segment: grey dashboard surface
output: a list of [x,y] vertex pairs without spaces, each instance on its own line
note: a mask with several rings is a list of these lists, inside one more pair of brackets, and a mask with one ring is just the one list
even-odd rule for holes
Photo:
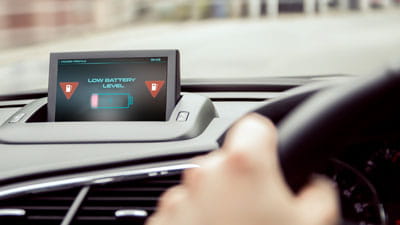
[[104,143],[147,142],[164,142],[168,141],[189,139],[197,136],[204,131],[212,119],[218,116],[214,106],[208,97],[200,95],[187,93],[183,93],[179,101],[176,105],[171,115],[167,121],[101,121],[79,122],[63,122],[31,121],[34,115],[45,115],[44,110],[47,103],[47,98],[41,98],[23,107],[0,127],[0,142],[11,144],[53,144],[60,143],[64,144],[71,143]]
[[[142,143],[113,143],[89,144],[0,144],[1,163],[0,164],[0,183],[13,177],[17,177],[57,170],[109,163],[118,162],[127,162],[145,158],[169,156],[192,153],[194,154],[212,150],[218,147],[216,140],[237,118],[261,104],[261,102],[219,102],[214,104],[221,117],[213,119],[204,132],[196,138],[181,141]],[[6,118],[12,115],[17,109],[7,110],[2,109],[0,113],[1,122],[5,122]]]
[[[15,178],[22,179],[28,178],[32,175],[36,175],[54,173],[76,169],[83,171],[91,167],[106,165],[134,165],[145,159],[155,159],[159,160],[163,158],[186,155],[186,157],[192,156],[214,150],[218,147],[217,139],[239,118],[248,112],[250,112],[262,105],[265,105],[290,95],[295,95],[309,89],[313,89],[318,90],[327,86],[325,82],[318,82],[281,92],[274,92],[270,93],[273,98],[261,102],[258,98],[260,93],[254,92],[250,100],[251,92],[246,92],[243,100],[238,100],[244,92],[237,92],[235,100],[222,98],[218,99],[214,99],[206,94],[204,95],[212,99],[218,116],[213,119],[201,134],[194,138],[177,141],[154,142],[144,143],[100,143],[80,144],[82,143],[68,144],[63,143],[53,144],[0,144],[0,184],[10,182]],[[19,108],[0,108],[0,122],[3,123]]]

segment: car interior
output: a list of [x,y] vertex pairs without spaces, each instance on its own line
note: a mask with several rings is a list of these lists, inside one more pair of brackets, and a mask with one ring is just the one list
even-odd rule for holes
[[273,76],[248,79],[244,77],[224,79],[218,77],[205,79],[183,79],[181,63],[186,57],[182,49],[146,49],[104,50],[100,48],[94,51],[56,51],[49,54],[48,86],[45,90],[0,94],[0,224],[41,225],[114,225],[121,224],[142,225],[156,210],[159,197],[169,188],[180,183],[183,170],[199,167],[192,158],[220,149],[228,130],[241,118],[250,113],[257,113],[272,120],[278,129],[278,151],[280,164],[287,184],[295,194],[316,174],[327,176],[335,183],[340,197],[341,225],[400,225],[400,219],[400,129],[400,91],[400,71],[398,67],[387,67],[370,75],[356,76],[349,74]]
[[[295,192],[306,183],[310,174],[317,172],[328,176],[338,183],[344,220],[356,224],[394,224],[398,207],[397,188],[399,184],[396,176],[399,165],[397,161],[399,155],[397,138],[398,108],[395,102],[398,98],[399,74],[393,70],[383,74],[360,80],[350,76],[344,80],[331,82],[329,78],[307,77],[286,78],[283,83],[281,78],[272,78],[252,83],[225,83],[216,81],[211,83],[182,83],[177,101],[167,121],[50,122],[47,93],[36,93],[1,97],[2,128],[0,132],[2,158],[0,195],[1,199],[0,219],[13,224],[96,224],[142,224],[155,210],[158,198],[167,188],[179,183],[180,176],[183,170],[196,167],[191,158],[217,149],[222,142],[226,131],[234,122],[247,113],[256,112],[273,120],[279,127],[279,151],[281,164],[288,184]],[[61,93],[62,88],[50,82],[48,86],[55,85]],[[111,53],[103,52],[100,57]],[[40,154],[47,157],[34,157]],[[105,101],[97,104],[109,104]]]

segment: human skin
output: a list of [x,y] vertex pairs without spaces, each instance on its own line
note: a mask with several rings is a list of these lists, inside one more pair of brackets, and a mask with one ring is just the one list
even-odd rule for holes
[[338,224],[339,218],[338,196],[334,185],[326,177],[315,177],[296,195],[290,190],[283,178],[277,155],[277,132],[273,123],[264,117],[254,113],[248,115],[235,124],[230,130],[221,149],[212,152],[193,160],[200,167],[184,171],[182,183],[166,191],[160,199],[157,212],[150,217],[145,225],[294,225],[333,225]]

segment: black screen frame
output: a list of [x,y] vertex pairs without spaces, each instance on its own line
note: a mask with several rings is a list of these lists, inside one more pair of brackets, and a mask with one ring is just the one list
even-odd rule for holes
[[84,59],[107,58],[128,58],[151,57],[167,57],[168,59],[167,66],[166,89],[166,106],[165,121],[169,121],[171,115],[174,108],[180,97],[181,88],[180,83],[180,54],[178,50],[137,50],[133,51],[102,51],[80,52],[73,52],[51,53],[50,54],[49,83],[48,88],[48,102],[47,106],[48,112],[48,122],[59,122],[55,121],[56,109],[56,94],[58,86],[57,82],[58,80],[58,70],[59,60],[68,59]]

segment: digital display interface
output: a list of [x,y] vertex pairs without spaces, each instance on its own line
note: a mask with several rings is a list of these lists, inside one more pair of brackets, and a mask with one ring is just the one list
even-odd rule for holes
[[57,59],[57,87],[55,93],[55,121],[166,121],[167,87],[168,57],[135,57],[131,58],[98,58],[76,59]]

